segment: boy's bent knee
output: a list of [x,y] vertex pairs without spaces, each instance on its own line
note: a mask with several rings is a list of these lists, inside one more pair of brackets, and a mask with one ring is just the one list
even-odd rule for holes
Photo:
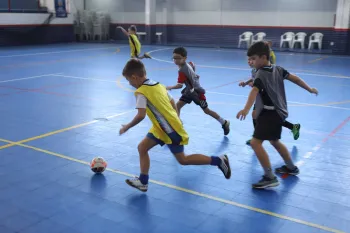
[[175,157],[180,165],[188,165],[188,161],[187,158],[183,152],[181,153],[173,153]]
[[138,151],[140,154],[144,153],[148,151],[148,149],[144,143],[143,145],[142,141],[138,146]]
[[278,140],[271,140],[269,141],[272,146],[276,148],[278,148],[280,145],[280,141]]
[[263,141],[259,139],[253,138],[252,140],[251,138],[250,144],[252,148],[254,148],[260,145],[261,146],[263,142]]

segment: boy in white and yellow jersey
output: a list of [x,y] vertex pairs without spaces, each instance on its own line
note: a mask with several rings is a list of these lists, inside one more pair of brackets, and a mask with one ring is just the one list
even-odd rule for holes
[[123,70],[123,75],[128,81],[130,85],[136,88],[135,94],[136,98],[136,109],[139,111],[131,122],[122,126],[119,133],[122,134],[142,121],[146,115],[151,119],[152,126],[146,137],[142,140],[138,146],[140,161],[140,176],[134,179],[126,179],[127,184],[144,192],[148,191],[148,184],[150,164],[150,159],[148,153],[150,149],[157,145],[167,145],[177,160],[182,165],[210,165],[217,166],[223,173],[226,179],[230,179],[231,173],[229,162],[227,155],[219,156],[208,156],[200,154],[194,154],[186,156],[184,152],[184,145],[188,145],[189,137],[183,126],[178,114],[174,100],[168,92],[165,86],[146,77],[146,71],[142,62],[137,59],[130,59],[125,66]]

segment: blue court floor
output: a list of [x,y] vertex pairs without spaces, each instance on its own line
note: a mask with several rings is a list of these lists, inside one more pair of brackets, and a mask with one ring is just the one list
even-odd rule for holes
[[[286,81],[287,96],[289,103],[289,121],[301,124],[301,136],[295,141],[288,129],[283,129],[282,141],[285,142],[301,171],[298,177],[279,177],[280,186],[267,190],[252,190],[251,184],[261,178],[262,170],[251,148],[245,144],[254,130],[250,116],[243,122],[235,118],[238,111],[243,108],[250,89],[238,87],[239,81],[249,79],[250,72],[244,50],[221,50],[205,48],[188,48],[189,61],[195,61],[202,85],[206,88],[209,107],[231,121],[231,132],[226,138],[219,123],[203,113],[200,108],[192,104],[183,108],[181,117],[190,136],[190,142],[186,149],[187,153],[199,152],[209,155],[229,154],[232,170],[231,180],[226,180],[217,168],[209,166],[179,166],[166,147],[156,147],[151,152],[150,186],[146,194],[125,185],[125,179],[139,174],[139,165],[137,145],[149,130],[150,122],[146,120],[120,137],[119,130],[122,124],[130,122],[135,113],[135,99],[133,90],[121,76],[122,69],[129,57],[129,49],[126,45],[108,44],[71,44],[31,47],[3,48],[0,53],[0,125],[0,233],[107,233],[112,232],[141,233],[227,233],[274,232],[293,233],[350,232],[350,101],[348,69],[350,65],[350,57],[277,53],[277,63],[301,77],[321,92],[317,97]],[[177,67],[171,62],[173,47],[143,46],[143,51],[150,51],[154,60],[144,60],[149,78],[171,85],[177,83]],[[103,156],[108,163],[108,170],[102,175],[94,175],[89,168],[89,163],[94,156]],[[265,143],[274,168],[283,164],[282,160],[269,144]],[[180,98],[180,91],[171,91],[174,98]]]

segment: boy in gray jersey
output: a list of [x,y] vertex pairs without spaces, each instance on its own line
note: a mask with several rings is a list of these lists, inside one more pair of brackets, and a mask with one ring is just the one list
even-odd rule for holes
[[[295,124],[292,123],[286,120],[283,123],[283,127],[290,129],[293,135],[294,140],[296,140],[299,138],[300,134],[301,125],[299,123]],[[256,70],[253,66],[252,60],[248,58],[248,64],[252,69],[251,74],[251,78],[247,81],[238,83],[240,84],[238,85],[244,87],[247,85],[253,87],[253,82],[254,84]],[[255,106],[254,104],[252,115],[253,121],[253,125],[255,129],[256,123],[256,116],[255,111],[256,113]],[[248,145],[250,145],[251,139],[250,139],[246,141],[247,146]],[[258,94],[256,101],[261,101],[261,99],[259,95]],[[271,45],[268,43],[270,50],[270,56],[271,54]],[[272,61],[271,56],[270,58],[270,63],[273,64],[274,64]],[[274,60],[276,60],[275,57]]]
[[261,96],[261,103],[256,102],[256,125],[251,143],[252,148],[257,156],[259,161],[263,168],[265,173],[260,181],[252,185],[255,188],[264,188],[278,186],[279,182],[276,177],[272,172],[271,166],[268,155],[262,145],[263,141],[268,140],[281,156],[286,164],[281,167],[274,170],[276,173],[283,174],[298,175],[299,171],[298,167],[294,165],[289,152],[285,145],[279,141],[281,137],[282,126],[284,121],[288,116],[287,104],[285,92],[284,81],[286,79],[305,89],[311,93],[318,94],[317,89],[311,88],[300,78],[290,73],[280,66],[271,65],[269,61],[269,48],[267,44],[263,42],[257,42],[250,47],[246,55],[252,60],[253,66],[257,69],[253,86],[244,109],[238,112],[236,118],[244,120],[255,101],[258,94]]
[[186,49],[182,47],[174,48],[173,54],[173,58],[175,63],[179,67],[179,71],[178,84],[172,86],[168,86],[166,90],[178,89],[182,88],[184,84],[186,87],[181,91],[182,95],[180,99],[176,104],[179,116],[181,108],[187,104],[189,104],[193,101],[196,105],[200,106],[205,113],[211,116],[218,121],[221,125],[224,131],[224,135],[228,135],[230,131],[230,122],[224,119],[219,115],[215,112],[208,108],[208,104],[206,100],[205,93],[205,89],[200,85],[199,80],[199,76],[195,72],[193,68],[194,67],[193,63],[188,64],[186,61],[187,57],[187,53]]

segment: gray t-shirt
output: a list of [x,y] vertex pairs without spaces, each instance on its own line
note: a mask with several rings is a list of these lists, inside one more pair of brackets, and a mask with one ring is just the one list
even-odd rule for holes
[[[254,82],[254,87],[259,88],[259,94],[261,98],[261,103],[256,102],[256,108],[261,110],[265,106],[274,107],[282,119],[284,120],[288,117],[288,113],[284,82],[284,79],[288,78],[289,72],[283,68],[279,66],[272,65],[270,66],[264,67],[257,70]],[[259,111],[257,115],[260,113]]]
[[251,76],[254,82],[256,73],[257,70],[254,68],[253,70],[252,68],[251,75]]
[[186,62],[183,66],[180,67],[178,72],[179,72],[178,82],[179,84],[183,84],[187,87],[181,92],[184,94],[188,94],[194,91],[205,94],[205,92],[204,88],[202,88],[199,82],[199,76],[195,73],[190,65]]

